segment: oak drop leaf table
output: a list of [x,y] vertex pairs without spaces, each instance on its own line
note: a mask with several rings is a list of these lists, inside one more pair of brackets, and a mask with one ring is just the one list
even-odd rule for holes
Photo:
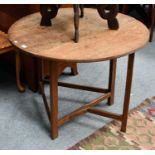
[[[12,44],[18,49],[22,50],[22,52],[44,59],[50,60],[50,108],[48,107],[45,95],[43,89],[42,90],[43,98],[45,102],[45,106],[48,113],[49,118],[51,125],[51,136],[54,140],[58,135],[58,129],[61,125],[70,120],[78,116],[87,112],[119,120],[122,122],[121,131],[126,131],[129,104],[133,72],[134,58],[136,50],[144,46],[147,42],[149,38],[149,32],[147,28],[140,22],[133,18],[122,14],[118,14],[117,18],[119,23],[119,30],[109,30],[106,21],[100,18],[96,12],[92,9],[85,9],[85,14],[84,18],[80,19],[80,35],[81,35],[79,43],[75,43],[71,40],[74,28],[72,23],[72,11],[69,7],[65,9],[60,9],[59,15],[53,21],[53,27],[46,27],[40,26],[40,22],[41,16],[39,13],[32,14],[22,18],[12,25],[9,31],[9,38]],[[109,86],[107,89],[97,88],[86,86],[78,85],[67,83],[58,82],[58,77],[59,65],[64,62],[67,63],[88,63],[100,61],[105,61],[110,59],[110,68],[111,68],[109,80]],[[91,91],[102,93],[102,95],[89,103],[65,116],[59,119],[58,116],[58,86],[66,87]],[[128,59],[126,83],[123,110],[122,114],[118,114],[94,108],[94,106],[101,102],[102,100],[107,99],[109,104],[112,104],[114,101],[114,92],[116,69],[117,58],[121,57],[127,55],[128,55]]]

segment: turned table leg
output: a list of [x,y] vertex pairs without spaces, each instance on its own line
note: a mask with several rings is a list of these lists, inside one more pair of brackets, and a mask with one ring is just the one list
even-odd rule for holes
[[108,105],[112,105],[114,102],[115,88],[115,84],[116,74],[117,60],[118,59],[112,59],[114,60],[110,60],[110,64],[109,75],[109,82],[108,89],[110,93],[111,91],[111,96],[108,100]]
[[16,51],[15,55],[16,69],[16,82],[18,89],[20,92],[24,92],[25,90],[24,86],[21,84],[20,79],[21,63],[20,55],[19,51]]
[[58,79],[57,68],[58,70],[57,66],[58,67],[56,62],[51,62],[50,65],[50,95],[51,111],[51,118],[50,116],[51,120],[50,118],[51,122],[51,138],[54,139],[58,137]]
[[129,104],[130,100],[131,87],[132,83],[133,72],[134,62],[135,53],[132,53],[134,54],[130,54],[128,57],[128,61],[127,72],[126,82],[125,95],[124,100],[123,111],[122,120],[121,131],[126,132],[127,121],[128,117]]

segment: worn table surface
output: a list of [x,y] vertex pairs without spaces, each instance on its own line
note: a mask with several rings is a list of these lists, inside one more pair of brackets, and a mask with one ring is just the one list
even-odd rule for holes
[[121,14],[117,16],[120,26],[119,30],[109,30],[106,20],[103,20],[94,9],[85,9],[85,14],[84,18],[80,19],[80,38],[79,43],[74,43],[73,38],[74,34],[73,11],[70,7],[66,9],[60,9],[58,15],[53,21],[53,26],[47,27],[40,26],[41,14],[37,13],[27,16],[19,20],[10,27],[9,32],[9,37],[11,42],[17,47],[28,53],[36,56],[54,60],[58,61],[79,62],[89,62],[107,60],[129,54],[140,48],[144,46],[148,40],[149,36],[149,32],[147,28],[143,24],[131,17]]

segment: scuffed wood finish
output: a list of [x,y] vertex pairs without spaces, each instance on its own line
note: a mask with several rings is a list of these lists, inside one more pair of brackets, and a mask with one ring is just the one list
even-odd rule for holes
[[19,48],[28,53],[36,56],[41,57],[52,60],[72,62],[89,62],[107,60],[111,59],[132,53],[135,50],[140,48],[145,45],[149,38],[149,32],[147,28],[140,22],[131,17],[122,14],[118,14],[117,18],[119,23],[119,30],[109,30],[107,25],[107,21],[99,17],[97,12],[93,9],[85,9],[85,15],[80,21],[80,41],[77,45],[71,40],[74,36],[72,32],[74,28],[72,20],[71,8],[67,8],[65,9],[60,9],[58,17],[53,19],[53,23],[54,23],[52,27],[46,27],[40,26],[41,14],[37,13],[27,16],[16,22],[9,30],[9,37],[12,43]]

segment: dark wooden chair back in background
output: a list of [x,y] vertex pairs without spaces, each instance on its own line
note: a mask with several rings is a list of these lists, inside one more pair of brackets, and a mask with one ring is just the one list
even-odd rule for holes
[[122,8],[122,13],[126,14],[130,14],[131,11],[136,11],[140,17],[139,19],[150,29],[150,36],[149,41],[152,42],[153,34],[155,17],[155,8],[154,4],[124,4]]
[[[12,52],[14,49],[12,45],[10,43],[8,39],[8,36],[5,32],[1,31],[0,32],[0,54],[4,54],[10,52]],[[20,80],[20,71],[19,73],[20,69],[20,64],[18,55],[17,54],[15,58],[16,66],[16,80],[17,86],[19,91],[22,92],[25,90],[23,86],[21,85]]]
[[[16,21],[22,17],[35,12],[38,12],[40,8],[40,5],[38,4],[32,4],[34,5],[28,4],[1,4],[0,7],[0,29],[4,31],[5,32],[7,32],[10,26]],[[21,55],[22,62],[22,66],[24,73],[25,76],[26,82],[31,90],[34,91],[38,91],[39,86],[38,85],[39,76],[38,75],[38,62],[37,58],[31,57],[33,56]],[[48,64],[50,64],[46,61],[45,63],[44,61],[44,72],[45,76],[49,74],[49,69]],[[73,74],[76,75],[77,73],[77,68],[76,64],[72,64],[68,66],[70,66]],[[12,58],[9,54],[7,57],[8,63],[13,62]],[[62,7],[69,7],[72,5],[62,5]],[[62,65],[62,72],[63,70],[63,69],[68,65]]]

